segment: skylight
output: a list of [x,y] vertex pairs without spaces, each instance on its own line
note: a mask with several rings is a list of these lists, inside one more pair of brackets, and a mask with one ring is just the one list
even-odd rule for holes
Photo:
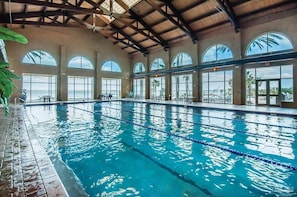
[[[114,0],[105,0],[101,5],[101,9],[102,8],[109,12],[110,11],[111,11],[110,15],[112,16],[112,14],[124,14],[126,11],[123,7]],[[126,6],[127,4],[128,9],[129,9],[134,6],[142,0],[122,0],[123,4],[124,2]],[[104,17],[110,21],[110,22],[114,20],[114,17],[111,17],[107,15],[103,15]],[[112,1],[112,10],[110,7],[110,2]]]

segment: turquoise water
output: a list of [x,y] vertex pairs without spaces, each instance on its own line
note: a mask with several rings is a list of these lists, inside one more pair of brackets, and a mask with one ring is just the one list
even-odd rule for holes
[[297,119],[290,117],[199,108],[183,107],[135,102],[128,102],[114,101],[109,102],[26,107],[27,114],[41,141],[51,158],[61,158],[76,175],[86,192],[91,196],[216,196],[297,196],[297,143],[296,139]]

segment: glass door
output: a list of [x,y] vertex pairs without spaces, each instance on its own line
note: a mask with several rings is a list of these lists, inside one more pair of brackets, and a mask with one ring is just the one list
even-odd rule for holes
[[278,79],[271,79],[267,80],[257,80],[256,83],[256,104],[259,105],[265,105],[276,106],[280,106],[280,80]]
[[280,80],[269,80],[269,105],[281,106],[280,105]]

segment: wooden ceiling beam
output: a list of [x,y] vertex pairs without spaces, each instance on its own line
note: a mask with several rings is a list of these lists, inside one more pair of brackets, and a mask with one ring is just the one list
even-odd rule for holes
[[[93,6],[93,9],[95,9],[99,8],[99,10],[101,5],[104,1],[105,0],[101,0],[97,3],[91,0],[85,0],[85,2],[86,2]],[[103,10],[102,13],[103,15]]]
[[41,1],[35,0],[2,0],[0,1],[9,2],[25,4],[33,5],[38,6],[42,6],[64,10],[79,12],[90,14],[91,13],[99,14],[103,14],[104,13],[100,10],[94,9],[82,8],[78,6],[74,6],[70,5],[61,4],[50,2]]
[[133,18],[138,22],[147,30],[155,37],[160,41],[156,43],[158,43],[165,49],[163,50],[167,50],[169,48],[169,44],[155,31],[152,29],[150,25],[149,25],[139,16],[132,10],[129,10],[129,12],[132,17]]
[[129,11],[129,7],[126,3],[121,0],[115,0],[115,2],[116,2],[124,9],[128,12]]
[[[28,10],[28,4],[25,4],[24,7],[23,13],[26,14],[27,14]],[[26,17],[23,17],[23,21],[27,20],[26,19]],[[25,26],[23,23],[22,28],[25,28]]]
[[[86,2],[93,6],[93,9],[98,9],[98,8],[103,12],[101,13],[105,13],[101,10],[101,4],[106,0],[101,0],[97,3],[91,0],[85,0]],[[87,20],[91,15],[86,15],[83,19],[83,20]],[[103,22],[105,22],[104,19]]]
[[[45,17],[58,16],[56,17],[62,16],[67,14],[65,13],[68,13],[74,15],[81,14],[80,12],[78,13],[70,11],[70,12],[59,10],[55,10],[57,11],[48,11],[44,12],[40,11],[34,12],[26,12],[16,13],[12,13],[11,16],[13,20],[24,19],[34,18],[41,17]],[[6,14],[4,15],[0,15],[4,20],[1,21],[3,21],[8,20],[10,16],[8,15],[10,14]]]
[[161,14],[171,22],[177,26],[183,31],[188,33],[188,31],[174,19],[173,20],[172,16],[167,13],[161,9],[162,8],[158,6],[160,5],[154,4],[156,3],[152,0],[144,0],[150,5]]
[[[137,51],[140,52],[141,52],[135,45],[130,43],[129,41],[124,41],[127,39],[117,39],[113,36],[107,36],[110,38],[118,40],[117,41],[112,43],[115,45],[119,43],[123,43],[122,44],[126,45],[126,48],[132,48]],[[123,49],[125,49],[124,47]]]
[[234,12],[234,11],[232,7],[229,2],[229,0],[216,0],[220,7],[220,9],[222,9],[227,15],[229,19],[234,26],[235,31],[236,33],[239,32],[240,28],[240,24],[238,19]]
[[[42,16],[44,15],[40,16],[39,21],[41,24],[44,20],[44,16]],[[41,12],[44,13],[46,12],[47,7],[45,6],[43,6]],[[45,1],[48,2],[48,0]],[[27,3],[26,5],[28,5]]]
[[[123,43],[125,41],[111,35],[113,39],[115,39],[122,43],[127,45],[130,47],[134,48],[135,50],[139,51],[145,55],[149,54],[148,53],[148,50],[140,45],[140,44],[131,38],[131,36],[127,35],[123,30],[118,28],[117,26],[113,24],[108,24],[119,33],[127,40],[128,40],[128,43]],[[149,37],[156,42],[160,42],[137,28],[130,23],[119,17],[114,16],[115,18],[116,19],[125,25],[131,28],[141,34],[145,36]],[[90,0],[85,0],[95,8],[100,8],[100,6],[104,1],[101,2],[101,0],[98,4]],[[129,7],[122,1],[120,0],[116,0],[117,3],[127,11],[129,11]],[[129,43],[131,42],[132,44]]]
[[[77,25],[73,25],[67,24],[56,22],[57,23],[49,22],[44,22],[40,23],[39,21],[32,21],[24,20],[26,21],[20,20],[15,20],[17,21],[13,21],[13,24],[27,25],[42,26],[48,26],[65,27],[80,27]],[[5,19],[5,22],[0,16],[0,23],[7,24],[9,24],[9,20],[8,23]]]
[[177,18],[182,24],[181,25],[185,27],[186,27],[187,30],[189,35],[191,38],[194,44],[195,43],[196,43],[198,39],[196,34],[190,26],[188,22],[183,18],[180,12],[180,11],[177,10],[174,6],[170,0],[165,0],[166,4],[171,10]]
[[[196,42],[197,40],[194,39],[196,34],[191,34],[194,33],[189,31],[189,30],[179,23],[179,21],[176,21],[173,17],[163,10],[162,9],[159,5],[155,4],[156,3],[152,0],[144,0],[149,4],[156,10],[165,17],[171,22],[175,25],[180,29],[183,31],[192,38],[192,40]],[[167,0],[166,1],[167,3]]]
[[2,0],[0,5],[1,5],[0,9],[1,7],[0,11],[1,9],[1,14],[4,15],[5,13],[5,2],[3,1]]
[[[137,42],[131,38],[130,37],[130,36],[125,33],[122,29],[120,29],[113,24],[111,22],[110,26],[115,29],[125,38],[139,49],[136,49],[145,55],[149,54],[148,53],[148,50],[142,46]],[[115,38],[116,40],[120,40],[119,38]]]
[[204,3],[208,1],[209,0],[203,0],[196,2],[187,6],[180,10],[180,13],[182,13],[187,11],[198,6],[199,6]]
[[[77,2],[78,0],[76,0],[76,7],[80,7],[84,1],[85,0],[80,0],[81,1]],[[70,18],[68,16],[64,21],[65,25],[66,24],[69,22]],[[64,4],[66,3],[64,2],[63,2]],[[65,0],[61,0],[63,1]],[[67,0],[67,2],[68,2],[68,1]]]
[[122,23],[127,27],[129,27],[134,30],[138,33],[143,35],[143,36],[147,37],[157,43],[161,45],[161,42],[152,36],[151,36],[147,33],[144,32],[144,30],[141,30],[130,23],[121,18],[117,18],[115,17],[117,20],[118,21]]

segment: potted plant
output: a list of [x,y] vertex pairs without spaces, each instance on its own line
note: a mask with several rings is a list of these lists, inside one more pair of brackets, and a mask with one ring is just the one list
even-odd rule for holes
[[[4,61],[7,61],[4,45],[4,43],[1,49],[2,53],[3,57],[4,56],[3,60],[1,60],[0,65],[0,104],[4,105],[5,110],[5,114],[8,115],[10,111],[9,108],[9,103],[10,97],[12,94],[14,90],[15,86],[13,80],[14,79],[19,79],[19,78],[16,74],[9,70],[10,63]],[[5,43],[1,40],[7,40],[14,41],[25,44],[29,42],[28,41],[26,37],[11,30],[3,27],[0,27],[0,40]]]

